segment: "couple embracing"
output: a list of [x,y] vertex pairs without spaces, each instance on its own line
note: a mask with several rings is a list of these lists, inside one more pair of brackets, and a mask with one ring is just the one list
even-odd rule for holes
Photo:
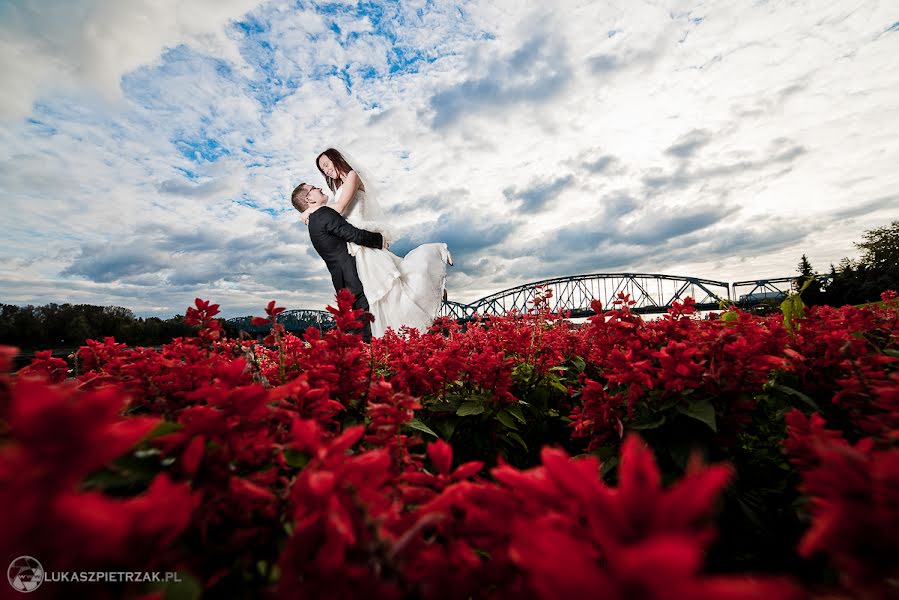
[[303,182],[293,190],[291,201],[307,225],[313,246],[326,263],[336,291],[347,287],[355,296],[354,308],[367,310],[375,318],[372,324],[365,322],[362,332],[363,341],[370,342],[372,335],[379,337],[389,328],[397,330],[404,326],[424,331],[431,325],[443,301],[447,266],[453,264],[447,245],[443,243],[424,244],[415,248],[402,259],[388,250],[392,235],[374,190],[372,178],[361,170],[356,160],[333,148],[328,148],[317,157],[316,164],[328,187],[334,194],[334,202],[330,204],[322,189]]

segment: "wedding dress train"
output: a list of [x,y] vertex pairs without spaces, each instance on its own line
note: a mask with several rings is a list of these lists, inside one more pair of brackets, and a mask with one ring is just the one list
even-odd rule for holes
[[[403,259],[388,250],[369,248],[348,242],[348,252],[355,257],[358,274],[370,306],[369,310],[375,319],[371,326],[373,337],[381,337],[388,327],[397,331],[404,326],[424,331],[431,326],[442,304],[448,264],[453,262],[446,243],[427,243],[412,249]],[[387,234],[386,223],[368,220],[362,217],[372,212],[366,210],[365,192],[359,189],[350,203],[345,219],[356,227]]]

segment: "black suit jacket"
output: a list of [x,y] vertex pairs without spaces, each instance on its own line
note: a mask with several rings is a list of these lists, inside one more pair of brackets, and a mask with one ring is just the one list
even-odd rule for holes
[[[313,247],[324,260],[331,275],[335,292],[347,287],[358,299],[365,293],[357,272],[355,260],[348,252],[345,242],[353,242],[359,245],[375,248],[383,248],[383,239],[381,234],[359,229],[350,224],[335,210],[324,205],[312,213],[309,218],[308,228]],[[366,304],[362,308],[368,309],[367,301],[361,300]]]

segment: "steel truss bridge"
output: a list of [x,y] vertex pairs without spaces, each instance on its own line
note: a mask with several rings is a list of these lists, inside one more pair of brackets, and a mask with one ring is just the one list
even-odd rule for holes
[[[798,277],[785,277],[743,281],[732,283],[689,277],[660,274],[628,273],[613,273],[570,276],[536,281],[498,292],[467,304],[445,300],[438,315],[465,322],[472,320],[475,315],[486,317],[503,314],[513,311],[526,312],[535,298],[551,289],[552,295],[548,302],[550,310],[557,313],[569,312],[571,318],[589,317],[595,314],[590,306],[593,299],[600,300],[604,309],[611,309],[619,293],[628,294],[635,303],[631,309],[638,314],[659,314],[667,312],[674,302],[690,297],[694,299],[698,310],[718,310],[722,301],[729,300],[743,308],[751,307],[767,300],[774,300],[785,297],[795,287]],[[282,312],[277,319],[288,331],[301,332],[311,326],[322,330],[332,328],[335,323],[330,313],[322,310],[301,309]],[[250,316],[228,320],[231,324],[244,331],[257,335],[269,332],[268,326],[252,326]]]
[[[285,326],[286,330],[293,332],[303,332],[309,327],[314,327],[323,330],[331,329],[334,325],[334,320],[331,314],[327,311],[308,309],[296,309],[294,310],[285,310],[276,317],[277,321]],[[252,325],[252,316],[228,319],[227,322],[240,330],[253,334],[267,334],[270,329],[269,325],[261,326]]]

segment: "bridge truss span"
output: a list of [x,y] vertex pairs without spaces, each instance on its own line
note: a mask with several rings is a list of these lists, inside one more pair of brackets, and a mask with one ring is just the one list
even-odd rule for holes
[[729,298],[729,283],[692,277],[658,274],[632,273],[601,273],[564,277],[537,281],[498,292],[466,305],[458,303],[444,302],[440,315],[459,319],[470,319],[475,314],[483,316],[504,314],[513,310],[524,312],[531,308],[533,300],[546,289],[552,290],[552,296],[548,302],[550,310],[559,313],[569,311],[572,318],[592,316],[591,304],[593,299],[601,300],[603,308],[610,308],[620,293],[628,294],[636,303],[633,307],[634,312],[649,314],[666,312],[676,302],[692,296],[700,310],[717,309],[722,300]]
[[[611,309],[619,294],[627,294],[635,303],[632,308],[634,312],[644,314],[659,314],[667,312],[676,301],[682,302],[688,297],[693,298],[699,311],[719,310],[723,301],[733,298],[737,305],[746,308],[776,298],[785,297],[796,284],[797,277],[782,277],[730,283],[694,277],[643,273],[597,273],[547,279],[524,284],[492,294],[468,304],[444,300],[438,315],[462,322],[471,321],[476,314],[483,317],[501,315],[514,311],[522,313],[531,309],[537,296],[549,290],[553,293],[548,300],[548,308],[555,314],[568,313],[571,318],[582,318],[594,315],[591,304],[594,299],[601,301],[603,309]],[[328,311],[300,309],[281,312],[277,319],[288,331],[301,332],[310,327],[326,330],[334,327],[334,319]],[[263,335],[269,331],[269,326],[252,326],[251,316],[228,320],[231,324],[251,334]],[[827,276],[818,276],[822,283],[827,284]]]
[[[297,332],[305,331],[308,327],[315,327],[321,330],[327,330],[334,326],[333,316],[327,311],[307,309],[297,309],[293,310],[285,310],[276,317],[277,321],[285,326],[286,331]],[[239,329],[252,334],[260,334],[267,333],[271,328],[267,325],[252,325],[252,317],[247,316],[227,320]]]

